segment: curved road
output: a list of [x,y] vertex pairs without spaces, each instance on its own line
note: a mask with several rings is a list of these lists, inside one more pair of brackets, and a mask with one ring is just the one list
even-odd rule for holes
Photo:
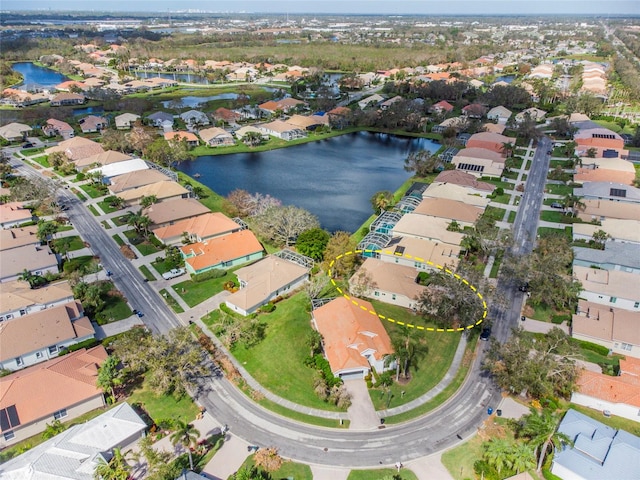
[[[480,342],[478,353],[465,383],[445,404],[421,418],[402,424],[385,426],[373,431],[359,431],[323,428],[299,423],[277,415],[255,404],[224,378],[212,378],[209,390],[198,399],[216,419],[229,425],[233,433],[255,445],[278,447],[283,456],[307,463],[349,467],[373,467],[412,460],[443,449],[474,433],[487,416],[487,407],[497,405],[502,395],[489,378],[481,372],[480,367],[486,343]],[[114,273],[113,280],[134,307],[145,312],[144,321],[154,333],[165,333],[181,323],[153,288],[143,281],[142,275],[120,252],[116,244],[96,219],[69,190],[61,189],[58,196],[71,208],[67,213],[78,231],[100,255],[103,265]],[[530,196],[532,206],[521,214],[519,210],[514,227],[514,237],[518,246],[514,253],[521,254],[533,247],[539,215],[535,215],[535,201],[540,202],[544,183],[531,182],[532,178],[545,178],[544,161],[534,161],[522,204],[527,204]],[[511,329],[518,321],[522,296],[510,283],[500,280],[497,285],[498,292],[510,307],[506,310],[491,309],[495,338],[505,341]],[[12,161],[23,174],[32,176],[40,174],[25,163]],[[536,176],[533,170],[541,170]]]

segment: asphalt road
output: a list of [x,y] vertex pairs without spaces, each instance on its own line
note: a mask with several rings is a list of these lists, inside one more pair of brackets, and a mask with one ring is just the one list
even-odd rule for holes
[[[211,389],[198,399],[216,419],[229,425],[233,433],[255,445],[279,447],[280,455],[307,463],[349,467],[373,467],[407,461],[439,451],[474,433],[487,417],[487,407],[496,407],[500,399],[500,392],[480,368],[487,342],[481,344],[466,382],[446,403],[424,417],[400,425],[387,425],[374,431],[353,431],[316,427],[295,422],[264,409],[251,401],[223,378],[214,378],[209,384]],[[59,196],[70,208],[67,212],[77,230],[99,255],[104,266],[113,272],[116,285],[126,295],[133,307],[146,312],[143,320],[155,333],[165,333],[179,324],[179,320],[154,290],[143,279],[142,275],[121,254],[115,243],[94,217],[70,191],[61,188]],[[543,138],[528,179],[527,186],[514,224],[515,254],[521,254],[533,248],[543,190],[549,159],[545,152],[549,149]],[[490,312],[494,325],[494,336],[503,342],[518,322],[522,295],[507,281],[500,278],[497,289],[509,307],[505,310],[492,307]],[[37,171],[19,162],[21,171],[30,176],[39,175]]]

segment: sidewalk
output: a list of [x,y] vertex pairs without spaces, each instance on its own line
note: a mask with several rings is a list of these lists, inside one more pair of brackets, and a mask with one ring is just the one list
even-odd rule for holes
[[202,471],[208,479],[217,480],[227,480],[228,477],[236,472],[242,465],[249,454],[247,448],[250,444],[229,432],[222,447],[207,464]]

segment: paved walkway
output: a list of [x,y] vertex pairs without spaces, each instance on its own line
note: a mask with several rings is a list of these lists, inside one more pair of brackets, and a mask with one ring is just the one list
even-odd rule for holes
[[403,467],[412,471],[419,480],[454,480],[454,479],[442,463],[441,460],[441,452],[430,456],[420,458],[407,463]]
[[371,430],[376,429],[380,425],[380,421],[377,415],[364,379],[344,380],[344,386],[351,396],[351,405],[347,411],[350,423],[349,430]]
[[565,321],[561,324],[555,324],[553,323],[540,321],[528,318],[525,317],[525,321],[521,321],[520,324],[525,331],[533,332],[538,333],[547,333],[555,327],[562,329],[566,334],[570,334],[570,330]]
[[220,450],[218,451],[204,468],[202,472],[208,478],[214,480],[227,480],[228,477],[236,472],[242,465],[249,454],[247,447],[250,445],[246,441],[228,432],[224,443]]

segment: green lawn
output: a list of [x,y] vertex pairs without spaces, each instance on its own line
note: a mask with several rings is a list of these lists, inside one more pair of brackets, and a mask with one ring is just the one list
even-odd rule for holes
[[143,275],[147,280],[152,281],[156,280],[156,278],[150,270],[146,265],[141,265],[139,268],[141,272]]
[[186,394],[179,398],[169,395],[159,395],[152,391],[144,384],[132,392],[126,401],[130,404],[135,403],[140,403],[144,409],[151,417],[156,422],[167,419],[179,420],[190,422],[194,420],[199,410],[189,395]]
[[190,184],[194,187],[200,187],[204,193],[199,199],[200,203],[208,207],[212,212],[225,212],[224,206],[225,198],[222,196],[216,193],[210,188],[197,180],[177,171],[179,182],[183,185],[188,182]]
[[510,198],[511,200],[511,195],[509,194],[504,194],[502,195],[498,195],[490,199],[493,202],[504,204],[509,204]]
[[[278,471],[269,472],[271,479],[280,479],[284,480],[288,479],[301,480],[312,480],[313,476],[310,468],[307,464],[296,463],[290,460],[286,460]],[[245,461],[240,468],[251,467],[255,465],[253,458],[251,454]]]
[[510,211],[508,219],[508,223],[514,223],[517,213],[516,211]]
[[144,256],[156,253],[162,250],[162,249],[153,244],[150,240],[145,239],[139,235],[135,230],[130,230],[123,232],[131,244]]
[[120,209],[119,208],[115,208],[110,205],[108,201],[103,200],[103,201],[98,202],[98,205],[102,211],[106,214],[108,214],[116,211]]
[[417,476],[412,471],[407,468],[402,468],[398,474],[396,468],[388,468],[384,469],[364,470],[352,470],[346,480],[378,480],[389,479],[398,477],[403,480],[417,480]]
[[104,307],[96,316],[97,323],[101,325],[125,319],[131,316],[132,312],[125,300],[122,296],[115,294],[108,294],[108,293],[101,296],[105,303]]
[[117,226],[122,226],[127,224],[127,215],[123,215],[121,216],[112,218],[113,223]]
[[503,172],[502,176],[505,178],[507,178],[512,180],[516,180],[518,177],[519,173],[515,170],[512,170],[508,172]]
[[497,187],[501,187],[505,190],[510,190],[514,188],[514,184],[509,182],[504,182],[499,179],[500,178],[490,177],[481,177],[480,180],[481,181],[495,185],[497,189]]
[[564,158],[566,159],[554,159],[550,161],[550,168],[553,169],[559,166],[563,168],[570,168],[570,164],[568,162],[572,159],[568,158]]
[[550,210],[543,210],[540,216],[541,220],[550,222],[561,223],[565,223],[564,220],[568,217],[561,212],[554,210],[548,211]]
[[74,229],[75,228],[71,225],[60,225],[60,223],[57,227],[57,232],[61,232],[70,231]]
[[441,459],[442,463],[447,469],[451,475],[456,480],[475,479],[474,462],[482,458],[482,440],[480,436],[476,435],[464,443],[443,453]]
[[30,148],[21,150],[21,153],[26,156],[31,156],[35,154],[44,152],[45,148],[43,147],[38,147],[34,148]]
[[51,243],[52,249],[57,253],[63,255],[67,253],[67,252],[79,250],[85,247],[84,243],[80,236],[70,236],[54,239]]
[[496,221],[502,221],[506,212],[506,209],[491,206],[487,206],[483,214],[483,215],[488,217]]
[[559,195],[564,196],[572,194],[574,188],[572,185],[550,184],[546,184],[546,191],[551,194]]
[[162,289],[158,292],[164,297],[166,303],[170,306],[175,313],[182,313],[185,311],[184,310],[171,294],[169,294],[166,289]]
[[94,205],[89,205],[88,208],[91,213],[95,216],[99,216],[101,215],[95,207]]
[[108,192],[106,186],[97,186],[93,184],[86,184],[79,187],[81,189],[91,198],[97,198],[106,195]]
[[386,418],[386,423],[389,424],[401,423],[418,417],[425,414],[441,405],[445,402],[458,390],[465,380],[473,359],[473,354],[478,339],[478,335],[474,333],[470,338],[465,351],[462,363],[453,380],[446,388],[432,399],[421,406],[407,412],[392,416]]
[[32,161],[36,162],[40,165],[45,168],[50,168],[50,165],[48,161],[48,157],[47,155],[43,155],[41,156],[35,157],[31,159]]
[[112,237],[116,243],[120,246],[122,246],[126,243],[124,241],[119,234],[114,234]]
[[64,261],[63,268],[64,273],[68,274],[74,271],[79,271],[84,274],[91,273],[98,271],[98,260],[92,256],[81,256]]
[[493,263],[492,266],[489,277],[492,278],[497,278],[499,270],[503,257],[503,251],[499,251],[496,255]]
[[107,222],[109,221],[103,220],[101,223],[105,229],[105,230],[107,229],[111,229],[111,227],[109,223]]
[[[189,280],[175,284],[172,287],[185,302],[191,307],[193,307],[222,291],[225,283],[231,280],[237,282],[237,278],[233,273],[238,267],[228,270],[224,276],[207,280],[200,282],[196,282]],[[159,270],[156,265],[164,265],[164,263],[153,263],[153,266]]]
[[[409,331],[428,347],[428,352],[417,360],[416,364],[411,370],[412,379],[408,384],[401,384],[395,383],[390,387],[391,399],[389,407],[395,407],[415,399],[427,392],[436,385],[443,378],[451,363],[460,339],[461,333],[453,332],[429,332],[414,329]],[[373,300],[371,302],[376,312],[389,318],[406,323],[428,326],[435,326],[425,322],[422,318],[403,308]],[[388,395],[383,395],[384,391],[379,389],[371,389],[369,392],[376,410],[386,409],[389,401]],[[402,334],[401,327],[394,323],[383,321],[386,330],[392,338],[397,334]],[[405,391],[404,397],[400,392]]]
[[273,312],[259,315],[260,319],[268,324],[265,339],[257,345],[248,349],[242,346],[237,346],[231,351],[237,359],[260,384],[277,395],[302,405],[320,409],[337,411],[338,408],[322,401],[314,392],[313,385],[315,370],[302,364],[310,354],[306,339],[312,329],[308,312],[309,300],[304,292],[299,292],[293,296],[276,304],[276,308]]
[[554,228],[546,227],[538,227],[538,234],[541,238],[549,235],[553,235],[562,234],[566,235],[570,242],[572,239],[572,227],[568,226],[562,230]]
[[88,200],[87,199],[87,197],[81,192],[76,188],[72,188],[71,191],[82,201]]

